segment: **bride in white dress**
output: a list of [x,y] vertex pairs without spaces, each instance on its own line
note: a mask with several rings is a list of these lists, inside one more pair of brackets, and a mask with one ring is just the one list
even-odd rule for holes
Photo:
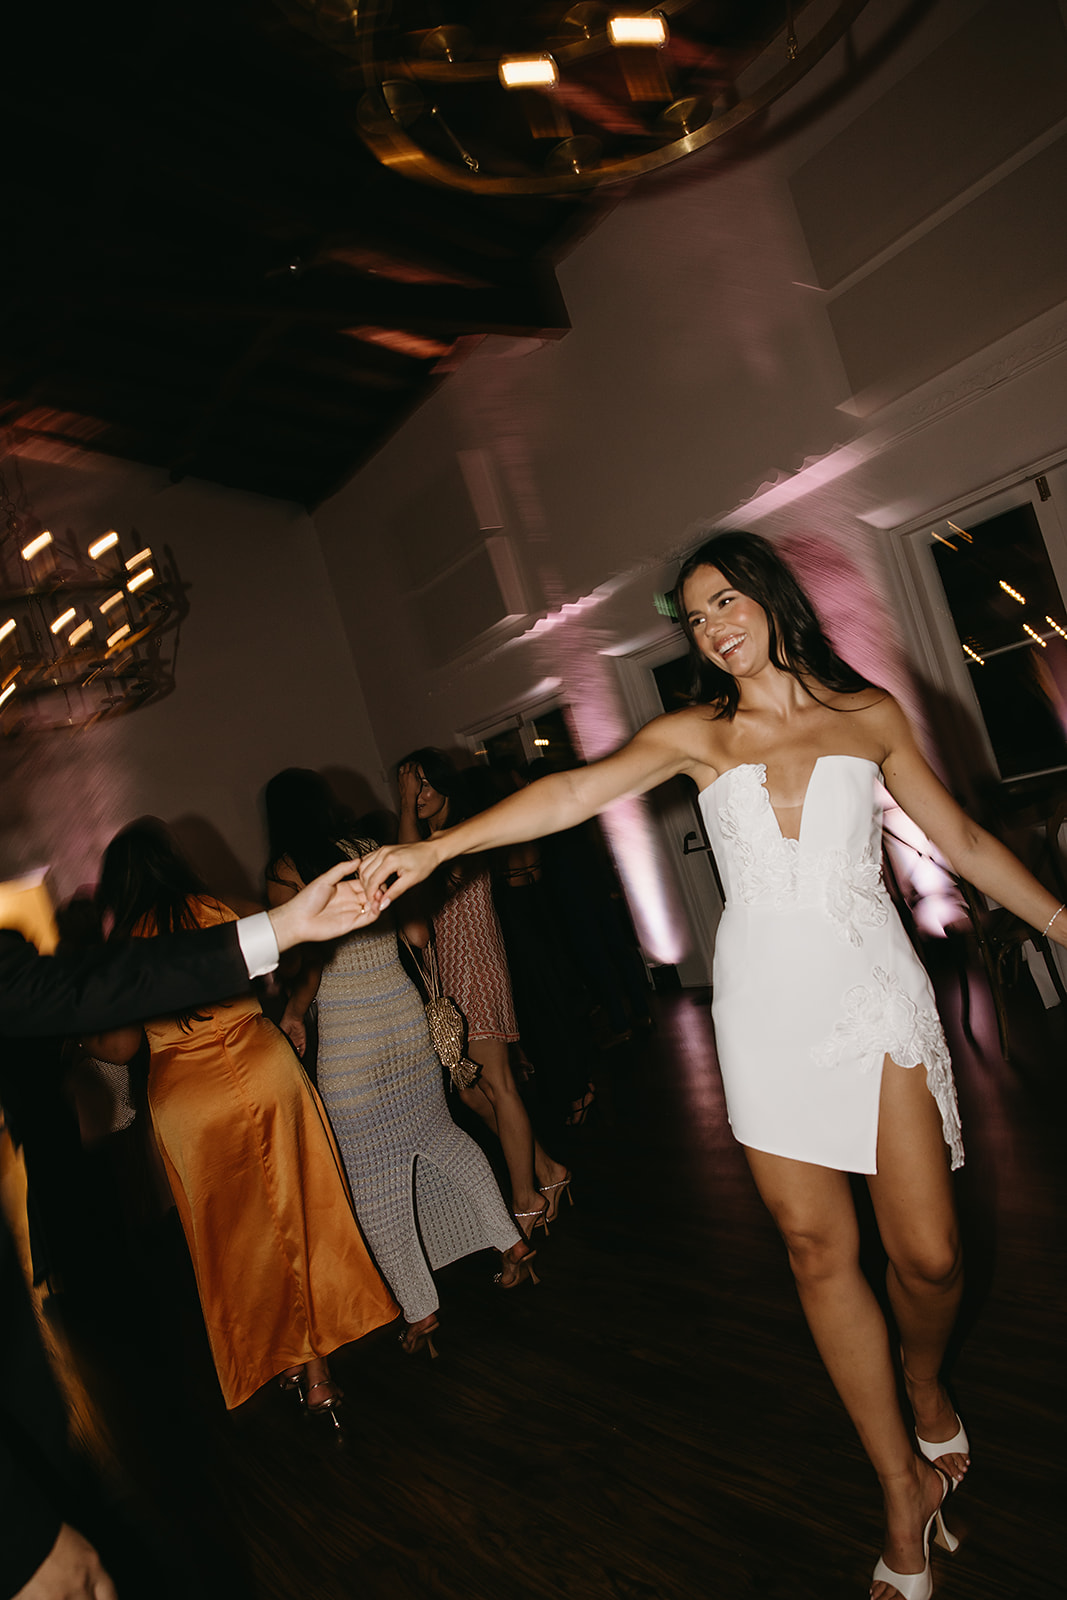
[[[378,850],[360,864],[365,893],[380,908],[453,856],[496,848],[576,825],[622,796],[638,794],[682,772],[693,777],[728,896],[715,955],[713,1017],[731,1124],[787,1247],[803,1309],[817,1346],[879,1479],[885,1507],[885,1542],[870,1585],[871,1600],[930,1600],[930,1535],[951,1550],[957,1544],[942,1520],[942,1503],[969,1468],[969,1441],[943,1385],[941,1367],[963,1283],[950,1169],[963,1161],[950,1061],[929,981],[912,950],[882,884],[877,778],[962,876],[1058,943],[1067,944],[1067,913],[1002,845],[968,818],[928,768],[902,710],[887,692],[867,683],[834,653],[803,590],[767,542],[749,533],[724,533],[708,541],[683,565],[674,594],[695,661],[696,703],[650,722],[618,753],[586,768],[544,778],[478,816],[423,843]],[[886,1253],[894,1336],[862,1271],[849,1172],[865,1173]],[[912,1419],[901,1414],[894,1368],[896,1343]]]

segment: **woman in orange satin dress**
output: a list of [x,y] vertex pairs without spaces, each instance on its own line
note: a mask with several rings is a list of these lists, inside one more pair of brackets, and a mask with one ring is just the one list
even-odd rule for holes
[[[182,1016],[155,1019],[145,1025],[151,1051],[148,1098],[153,1127],[192,1259],[210,1346],[227,1409],[238,1406],[277,1375],[301,1389],[308,1411],[327,1413],[334,1423],[341,1394],[330,1378],[325,1358],[334,1350],[395,1319],[399,1311],[370,1259],[351,1208],[341,1162],[320,1101],[284,1037],[250,994]],[[106,852],[98,897],[114,917],[113,939],[235,920],[236,913],[207,895],[161,826],[148,818],[116,835]]]

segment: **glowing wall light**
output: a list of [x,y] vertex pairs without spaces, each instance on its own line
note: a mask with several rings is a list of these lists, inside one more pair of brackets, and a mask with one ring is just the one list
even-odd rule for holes
[[115,531],[110,531],[89,546],[88,552],[90,559],[95,561],[108,550],[116,546],[119,542],[119,534]]
[[497,65],[500,83],[507,89],[534,88],[544,89],[554,87],[559,81],[558,67],[553,57],[548,53],[535,55],[502,57]]
[[52,534],[48,531],[43,531],[22,549],[21,554],[24,560],[29,561],[52,543]]
[[610,19],[608,25],[608,34],[611,44],[616,47],[637,46],[661,48],[667,44],[668,28],[665,18],[656,12],[645,16],[617,16]]
[[999,585],[1003,591],[1019,603],[1025,605],[1026,601],[1023,595],[1004,580],[999,580]]

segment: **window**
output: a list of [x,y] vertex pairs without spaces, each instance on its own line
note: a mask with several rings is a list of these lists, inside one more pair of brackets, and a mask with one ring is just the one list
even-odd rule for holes
[[968,527],[950,521],[939,524],[932,552],[995,758],[1004,780],[1067,766],[1067,616],[1033,505],[1023,504]]

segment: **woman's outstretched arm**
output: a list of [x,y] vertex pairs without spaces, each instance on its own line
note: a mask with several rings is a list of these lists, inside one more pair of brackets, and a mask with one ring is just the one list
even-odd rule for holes
[[371,904],[378,912],[449,859],[530,840],[578,825],[620,798],[642,793],[697,764],[687,747],[684,732],[690,721],[688,712],[655,718],[616,754],[582,769],[546,776],[453,828],[442,830],[424,842],[383,848],[362,858],[359,877]]
[[880,709],[887,752],[882,763],[883,778],[892,796],[945,856],[953,871],[1040,932],[1047,930],[1048,938],[1067,947],[1067,910],[1055,917],[1059,902],[1028,870],[1007,847],[967,815],[933,773],[919,749],[908,720],[896,702],[887,700]]

